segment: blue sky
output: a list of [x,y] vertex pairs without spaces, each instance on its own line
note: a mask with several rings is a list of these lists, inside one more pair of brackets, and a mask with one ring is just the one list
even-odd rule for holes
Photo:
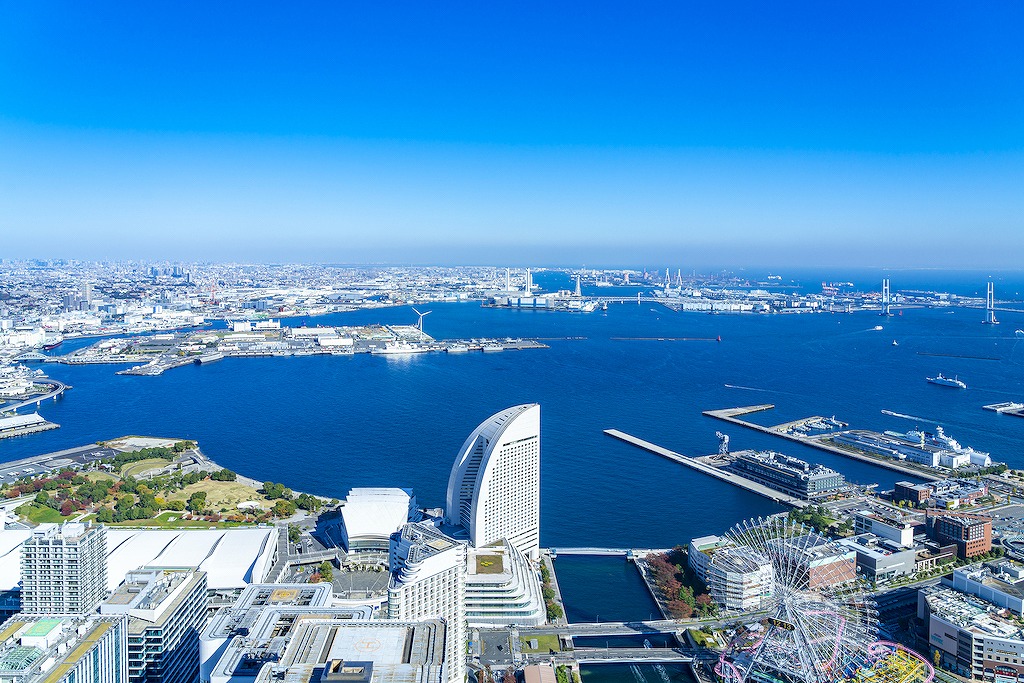
[[0,256],[499,263],[550,264],[811,265],[1021,267],[1024,245],[1024,7],[1019,3],[818,3],[360,3],[7,3],[0,28]]

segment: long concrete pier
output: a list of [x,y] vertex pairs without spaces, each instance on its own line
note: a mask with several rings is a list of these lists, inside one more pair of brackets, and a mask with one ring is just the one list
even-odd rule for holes
[[809,502],[773,489],[736,474],[716,468],[639,438],[614,429],[607,429],[603,432],[612,437],[696,470],[720,480],[765,497],[776,502],[798,508],[809,506]]
[[906,465],[894,459],[845,449],[824,442],[818,438],[795,434],[785,431],[787,427],[803,422],[822,418],[812,417],[767,427],[744,420],[738,416],[773,409],[775,404],[761,404],[751,406],[714,410],[706,410],[701,414],[720,420],[785,439],[837,455],[871,464],[922,479],[933,481],[942,480],[942,476],[917,467]]

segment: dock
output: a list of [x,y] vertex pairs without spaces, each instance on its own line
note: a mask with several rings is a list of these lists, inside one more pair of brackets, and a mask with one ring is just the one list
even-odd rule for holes
[[995,412],[1001,414],[1014,415],[1012,416],[1024,417],[1024,403],[1016,402],[1002,402],[983,406],[983,409]]
[[0,417],[0,439],[14,437],[59,428],[58,424],[48,421],[36,413],[22,415],[14,415],[7,417]]
[[775,502],[791,506],[795,508],[803,508],[811,504],[810,502],[781,492],[731,472],[717,468],[639,438],[614,429],[605,429],[604,433],[612,437],[696,470],[720,480],[767,498]]
[[767,434],[785,439],[847,458],[857,460],[922,479],[937,481],[944,477],[925,468],[906,464],[894,459],[859,451],[850,450],[824,442],[821,437],[815,437],[792,433],[786,430],[803,423],[822,420],[823,418],[814,416],[767,427],[741,419],[742,415],[774,409],[774,404],[761,404],[759,405],[702,411],[703,415]]

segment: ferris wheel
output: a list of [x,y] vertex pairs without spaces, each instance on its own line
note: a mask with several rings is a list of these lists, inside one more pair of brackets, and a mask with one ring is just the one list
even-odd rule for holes
[[720,605],[753,615],[754,620],[737,629],[713,670],[724,683],[747,683],[751,681],[784,681],[788,683],[833,683],[851,679],[874,683],[929,683],[935,674],[929,662],[910,650],[878,639],[878,623],[874,604],[856,580],[855,564],[843,547],[797,522],[781,517],[743,521],[726,532],[727,544],[713,553],[708,573],[710,593]]

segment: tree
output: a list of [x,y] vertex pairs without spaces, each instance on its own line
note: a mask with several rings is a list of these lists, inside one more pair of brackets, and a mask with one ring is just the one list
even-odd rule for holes
[[187,506],[189,510],[194,513],[199,513],[205,510],[207,496],[206,492],[199,491],[192,494],[189,499]]
[[289,517],[295,514],[296,508],[294,503],[290,501],[280,499],[275,502],[271,512],[277,517]]
[[114,513],[110,508],[104,507],[97,512],[96,517],[96,521],[100,523],[108,524],[114,521]]
[[288,536],[289,542],[294,543],[300,542],[301,535],[301,531],[298,526],[294,525],[289,525],[288,530]]
[[516,683],[515,669],[510,665],[505,671],[502,679],[502,683]]
[[62,504],[60,508],[60,514],[65,517],[70,515],[75,511],[75,507],[71,500],[65,500]]
[[323,581],[327,582],[331,582],[333,579],[333,565],[329,561],[325,560],[319,565],[318,571],[321,576]]
[[227,469],[222,469],[212,473],[210,476],[211,479],[217,481],[236,481],[238,477],[236,473]]
[[546,613],[547,611],[547,619],[553,621],[558,619],[562,617],[564,613],[563,609],[556,603],[551,602],[547,604]]
[[50,495],[45,491],[41,491],[36,495],[35,500],[36,503],[44,505],[48,502]]

